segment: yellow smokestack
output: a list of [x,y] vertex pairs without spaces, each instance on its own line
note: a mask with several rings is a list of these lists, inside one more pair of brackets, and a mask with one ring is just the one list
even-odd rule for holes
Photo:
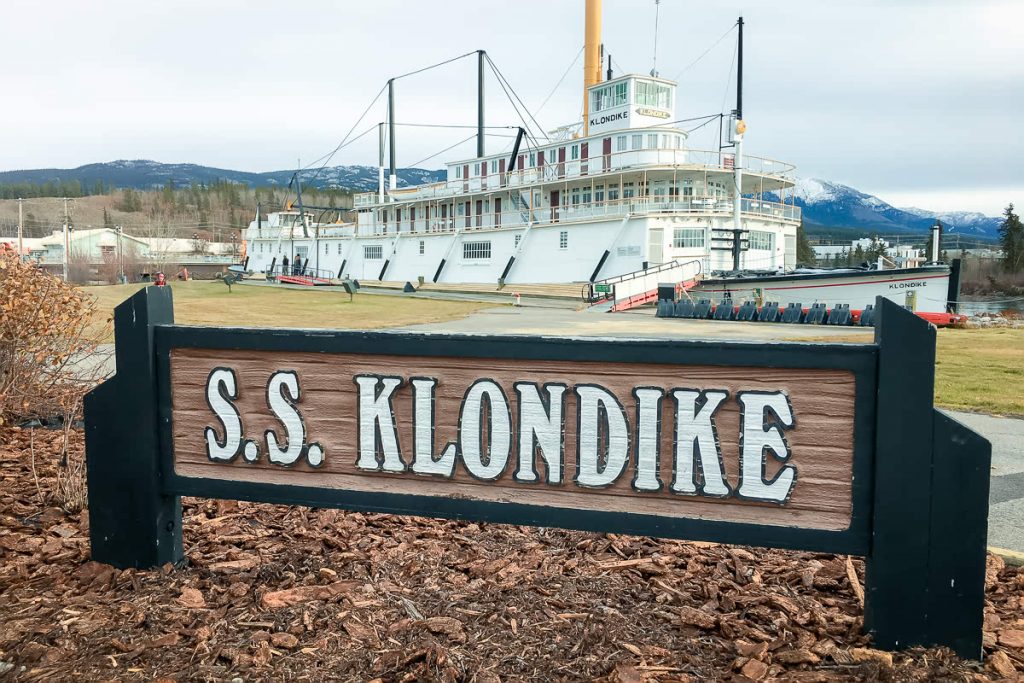
[[585,0],[586,5],[585,16],[584,74],[583,130],[585,136],[589,134],[589,96],[588,89],[592,86],[601,81],[601,60],[600,56],[601,34],[601,0]]

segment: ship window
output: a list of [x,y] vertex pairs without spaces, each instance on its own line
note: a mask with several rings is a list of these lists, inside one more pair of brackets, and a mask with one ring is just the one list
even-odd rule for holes
[[635,82],[636,90],[636,95],[635,100],[637,105],[656,107],[664,109],[670,108],[671,104],[671,92],[669,86],[648,81],[639,80]]
[[419,244],[419,254],[422,255],[425,253],[425,241],[420,239]]
[[533,169],[536,165],[536,153],[534,152],[530,152],[529,155],[529,167]]
[[325,247],[324,255],[325,253],[325,255],[329,254],[329,243],[325,243],[324,247]]
[[571,145],[571,160],[578,160],[579,158],[580,148],[578,144]]
[[454,177],[458,180],[461,176],[461,167],[455,167]]
[[481,174],[480,163],[474,163],[473,168],[473,174],[474,176],[478,176]]
[[591,200],[591,189],[589,186],[585,186],[582,191],[582,204],[590,204]]
[[341,255],[343,250],[343,245],[340,241],[337,245],[337,251],[338,255]]
[[521,239],[521,235],[517,233],[514,237],[514,246],[517,247],[519,246]]
[[752,250],[757,250],[774,251],[775,241],[775,234],[770,232],[751,230],[749,236],[749,248]]
[[599,203],[604,201],[604,185],[596,185],[594,188],[594,201]]
[[651,149],[658,149],[658,134],[648,134],[647,139],[647,147]]
[[491,174],[497,173],[497,168],[498,164],[497,160],[491,160],[490,165],[490,173],[493,173]]
[[491,258],[491,241],[478,241],[476,242],[467,242],[463,243],[463,258],[467,260],[485,260]]
[[580,188],[572,188],[571,193],[571,202],[573,206],[577,206],[580,202]]
[[561,231],[559,237],[559,249],[567,249],[568,243],[568,231]]
[[617,185],[610,185],[608,191],[608,201],[617,201],[619,198],[619,189]]
[[381,260],[383,257],[383,245],[364,245],[364,260]]
[[631,137],[631,150],[637,150],[642,149],[643,143],[643,136],[640,134],[632,134]]
[[674,239],[673,244],[674,248],[703,248],[705,245],[705,232],[703,228],[676,228],[674,231]]
[[627,136],[621,135],[616,137],[616,152],[626,151],[627,147]]
[[633,182],[623,183],[623,198],[631,198],[635,196],[635,190]]

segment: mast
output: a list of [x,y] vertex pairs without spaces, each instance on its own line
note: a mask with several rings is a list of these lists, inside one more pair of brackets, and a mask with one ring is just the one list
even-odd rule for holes
[[601,60],[600,55],[601,33],[601,21],[602,5],[601,0],[586,0],[585,11],[584,77],[583,106],[583,135],[587,136],[589,132],[589,88],[601,81]]
[[388,127],[389,149],[389,161],[390,165],[389,178],[389,192],[397,189],[396,163],[395,140],[395,120],[394,97],[394,78],[388,80]]
[[484,72],[486,53],[484,50],[478,50],[478,111],[477,134],[477,158],[485,157],[484,128],[484,94],[485,76]]
[[379,151],[378,186],[378,202],[384,203],[385,185],[385,133],[384,122],[378,123]]
[[739,271],[741,267],[742,239],[743,232],[741,219],[742,203],[742,186],[743,178],[742,167],[743,159],[742,154],[743,138],[746,127],[742,117],[742,75],[743,53],[743,18],[739,17],[737,24],[738,28],[737,66],[737,88],[736,107],[734,111],[734,138],[735,144],[734,167],[734,217],[733,240],[733,270]]

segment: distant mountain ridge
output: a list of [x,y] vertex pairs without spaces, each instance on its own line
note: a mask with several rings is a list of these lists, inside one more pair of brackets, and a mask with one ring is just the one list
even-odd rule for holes
[[[947,231],[984,239],[995,238],[1001,219],[974,212],[936,212],[915,208],[897,208],[876,197],[842,184],[815,178],[798,179],[795,191],[795,203],[801,206],[806,224],[815,226],[853,229],[881,233],[902,232],[925,233],[937,219],[942,221]],[[0,183],[36,183],[79,181],[84,188],[90,188],[100,181],[107,185],[121,188],[150,189],[162,187],[169,181],[180,187],[196,182],[206,184],[224,180],[252,186],[287,186],[294,172],[290,169],[258,173],[216,168],[193,164],[168,164],[147,160],[119,160],[110,162],[90,164],[72,169],[17,170],[0,172]],[[322,188],[343,188],[359,191],[373,190],[377,187],[378,170],[376,166],[353,165],[326,167],[319,171],[311,170],[303,173],[303,183]],[[443,180],[446,176],[445,171],[416,168],[397,169],[398,185],[404,187]]]
[[[219,181],[228,181],[253,186],[270,186],[287,187],[295,171],[291,169],[256,173],[216,168],[193,164],[169,164],[148,160],[118,160],[110,162],[89,164],[72,169],[55,169],[16,170],[0,172],[0,183],[29,183],[40,184],[79,181],[84,188],[92,188],[98,181],[113,187],[145,190],[163,187],[171,180],[176,187],[186,187],[193,183],[210,184]],[[326,167],[321,170],[305,170],[302,175],[303,183],[323,188],[345,188],[359,191],[375,189],[377,185],[378,169],[372,166],[355,165]],[[405,168],[396,170],[399,186],[403,187],[442,180],[446,175],[444,171],[414,168]]]
[[802,208],[805,222],[819,226],[843,228],[862,228],[880,233],[897,232],[907,232],[926,233],[938,218],[942,222],[947,232],[957,233],[978,238],[995,238],[1002,219],[975,212],[935,212],[913,208],[897,208],[878,198],[842,184],[816,178],[800,178],[795,186],[795,203]]

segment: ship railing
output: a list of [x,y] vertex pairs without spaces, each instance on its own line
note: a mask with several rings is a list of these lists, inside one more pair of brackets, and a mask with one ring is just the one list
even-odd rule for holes
[[[658,148],[620,151],[590,156],[586,159],[559,161],[546,160],[543,166],[518,168],[505,174],[496,173],[466,178],[459,178],[397,190],[392,193],[392,198],[401,201],[455,197],[463,194],[514,187],[523,188],[541,183],[580,178],[600,178],[609,174],[634,170],[660,170],[711,172],[734,171],[734,156],[728,152],[690,149],[664,149]],[[744,155],[742,167],[745,173],[785,183],[793,182],[794,165],[764,157]],[[355,194],[354,204],[357,208],[373,206],[379,204],[377,192]]]
[[[731,215],[734,209],[732,199],[725,197],[671,197],[649,196],[564,205],[557,207],[531,207],[532,221],[523,220],[521,207],[514,205],[496,222],[493,213],[466,216],[460,215],[418,220],[412,226],[407,222],[402,223],[399,230],[402,234],[467,231],[508,229],[524,227],[530,223],[537,225],[563,224],[596,220],[623,218],[626,214],[636,217],[655,214],[687,214],[707,216]],[[744,197],[741,202],[742,215],[796,223],[800,222],[801,208],[793,205]],[[386,225],[372,224],[360,226],[359,235],[395,235],[395,223]]]

